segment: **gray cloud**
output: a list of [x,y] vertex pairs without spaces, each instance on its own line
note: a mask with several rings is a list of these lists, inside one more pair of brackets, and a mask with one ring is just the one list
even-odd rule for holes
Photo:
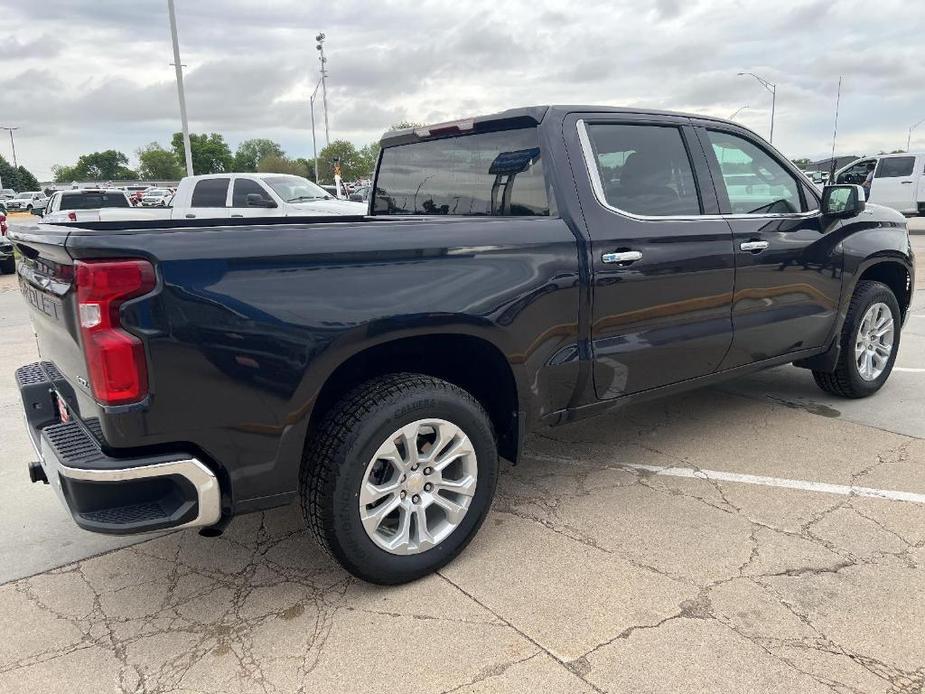
[[[308,96],[319,75],[314,36],[320,30],[328,34],[330,123],[333,137],[350,139],[360,145],[377,138],[391,123],[403,119],[437,121],[519,105],[542,103],[595,103],[679,109],[725,116],[747,103],[738,120],[766,133],[771,98],[754,80],[735,76],[738,71],[755,71],[778,84],[778,118],[774,142],[791,156],[824,154],[830,147],[834,90],[839,74],[845,76],[841,128],[846,146],[865,151],[895,148],[909,125],[925,115],[925,65],[917,54],[918,30],[925,22],[925,6],[893,0],[879,0],[875,7],[858,0],[769,3],[759,0],[660,0],[644,8],[634,0],[590,0],[568,8],[552,0],[472,0],[463,4],[436,0],[318,3],[289,0],[263,4],[244,0],[176,0],[190,114],[193,130],[223,132],[232,143],[251,136],[273,136],[295,155],[310,152]],[[0,33],[0,88],[3,118],[19,125],[17,148],[20,159],[45,177],[54,163],[73,162],[81,152],[117,146],[128,154],[152,139],[165,143],[179,125],[165,2],[140,5],[113,0],[78,3],[62,0],[43,0],[40,14],[31,0],[5,0],[5,27]]]

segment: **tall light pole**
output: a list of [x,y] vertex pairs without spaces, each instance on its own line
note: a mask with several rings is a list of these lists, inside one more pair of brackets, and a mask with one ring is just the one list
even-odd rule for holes
[[5,130],[9,131],[12,153],[13,160],[13,164],[14,168],[18,168],[18,165],[16,155],[14,139],[13,135],[13,131],[18,130],[20,126],[12,127],[4,126],[0,126],[0,130]]
[[326,145],[330,145],[328,117],[328,106],[326,92],[326,78],[327,74],[326,65],[327,60],[324,54],[324,42],[327,36],[323,33],[319,33],[316,37],[316,48],[319,52],[319,57],[321,68],[321,74],[322,96],[324,111],[325,129]]
[[179,47],[174,4],[174,0],[167,0],[172,41],[180,110],[186,168],[188,177],[194,175],[191,153],[191,149],[187,116],[182,70],[183,66],[180,59]]
[[776,100],[776,84],[772,83],[765,79],[751,72],[739,72],[737,76],[753,76],[765,89],[771,93],[772,97],[770,124],[769,142],[773,143],[774,124]]
[[319,184],[318,156],[315,131],[314,108],[314,103],[318,90],[321,85],[321,80],[319,79],[310,97],[311,124],[313,145],[313,156],[314,166],[315,182]]
[[[914,130],[924,123],[925,123],[925,119],[922,119],[913,125],[909,127],[908,132],[907,141],[906,152],[909,152],[911,148],[911,138],[913,130]],[[12,138],[12,132],[11,135]]]
[[749,107],[748,105],[743,105],[732,113],[729,117],[728,119],[730,120],[734,120],[737,115],[742,111],[750,108]]

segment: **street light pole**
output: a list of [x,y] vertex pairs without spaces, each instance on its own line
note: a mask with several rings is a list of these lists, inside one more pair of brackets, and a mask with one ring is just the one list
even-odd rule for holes
[[[908,132],[906,152],[909,152],[911,148],[911,140],[912,132],[921,125],[925,123],[925,119],[920,120],[920,121],[909,127]],[[11,135],[12,138],[12,132]]]
[[327,35],[320,33],[316,37],[317,42],[316,47],[320,54],[321,74],[322,98],[323,102],[324,112],[325,131],[326,145],[330,145],[328,117],[328,106],[326,92],[326,78],[327,74],[326,65],[327,60],[324,54],[324,50],[323,45]]
[[742,111],[747,109],[750,107],[747,105],[743,105],[732,113],[729,117],[728,119],[730,120],[734,120],[737,115]]
[[183,66],[180,59],[178,38],[174,4],[174,0],[167,0],[173,50],[180,111],[186,168],[188,177],[194,175],[187,115],[182,70]]
[[753,76],[765,89],[771,93],[772,97],[770,124],[769,142],[773,143],[774,126],[776,102],[776,84],[772,83],[765,79],[751,72],[739,72],[737,76]]
[[316,183],[320,184],[319,178],[318,161],[318,157],[315,131],[314,108],[314,103],[321,81],[319,80],[314,89],[310,97],[311,122],[313,146],[313,156],[315,180]]
[[14,168],[18,168],[13,131],[18,130],[19,126],[14,127],[0,126],[0,129],[9,131],[11,146],[12,153],[13,163]]

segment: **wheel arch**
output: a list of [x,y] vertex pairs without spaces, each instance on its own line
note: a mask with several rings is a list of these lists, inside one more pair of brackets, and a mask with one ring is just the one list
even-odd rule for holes
[[396,372],[419,373],[448,381],[472,394],[484,407],[494,427],[501,456],[516,461],[520,448],[525,417],[521,409],[522,400],[514,369],[500,348],[486,338],[464,333],[436,333],[431,334],[396,337],[364,346],[339,363],[324,380],[313,403],[308,425],[308,439],[326,413],[351,389],[373,378]]

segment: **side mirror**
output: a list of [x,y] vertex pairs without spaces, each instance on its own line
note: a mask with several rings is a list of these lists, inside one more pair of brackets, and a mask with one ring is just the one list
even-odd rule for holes
[[822,206],[822,213],[827,216],[842,218],[848,218],[856,216],[866,208],[866,193],[860,185],[828,185],[823,189]]
[[277,207],[276,203],[263,197],[262,195],[255,193],[246,194],[246,205],[249,207],[272,208]]

